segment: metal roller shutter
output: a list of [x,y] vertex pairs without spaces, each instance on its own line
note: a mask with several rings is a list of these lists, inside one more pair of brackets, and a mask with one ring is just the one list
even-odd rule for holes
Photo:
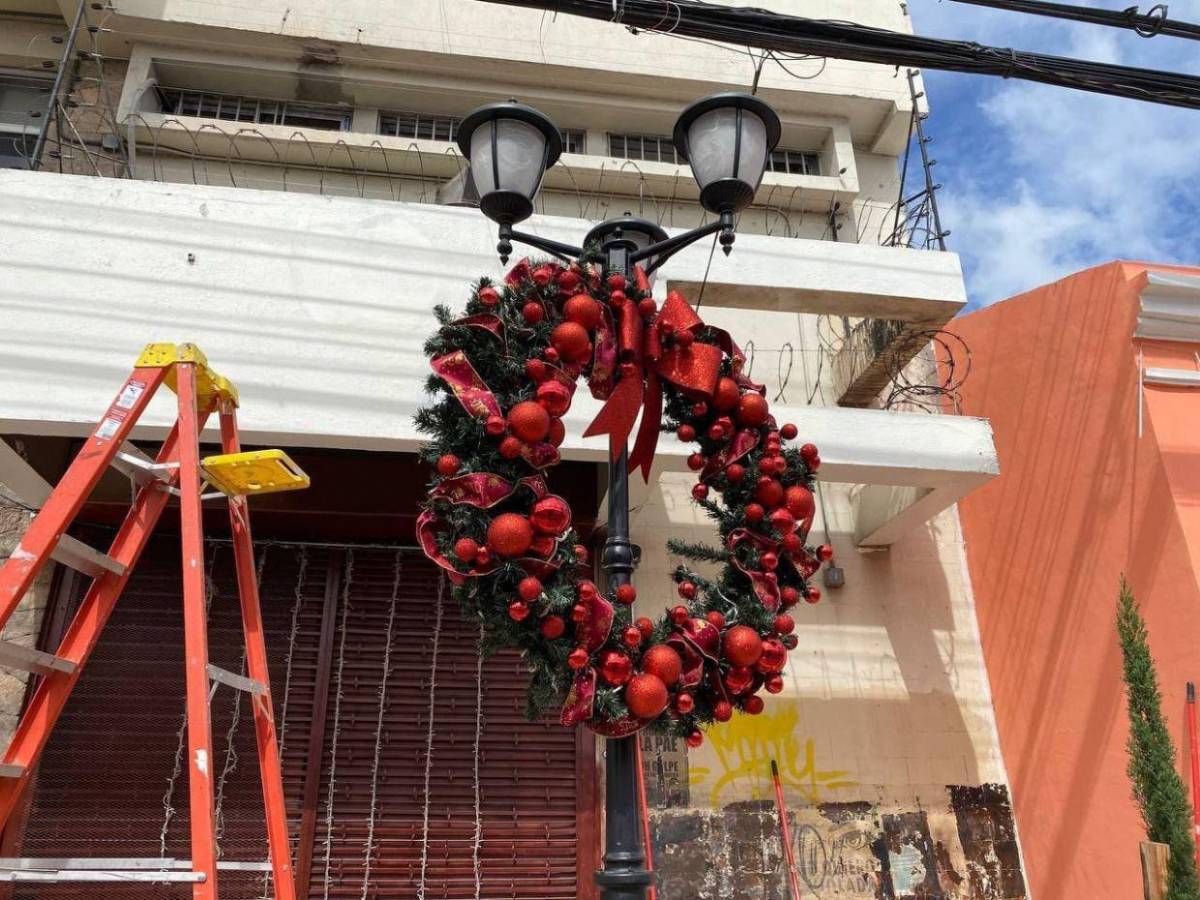
[[[436,569],[417,552],[274,545],[260,549],[263,605],[275,703],[283,746],[285,787],[296,859],[310,862],[310,898],[416,898],[422,882],[427,900],[576,897],[576,744],[572,732],[523,719],[525,674],[516,655],[503,655],[478,665],[475,629],[462,621],[447,589],[441,600],[441,629],[437,629],[440,581]],[[183,705],[182,636],[177,542],[162,538],[149,549],[93,656],[42,759],[21,850],[23,856],[188,858],[186,766],[173,781]],[[221,793],[221,846],[224,859],[262,861],[266,856],[253,729],[248,709],[234,691],[219,687],[213,705],[214,772]],[[210,550],[214,590],[209,620],[213,663],[236,671],[240,664],[240,624],[229,547],[216,543]],[[24,885],[13,894],[18,898],[180,898],[191,894],[186,885]],[[222,900],[257,900],[268,889],[261,874],[222,873]],[[307,791],[312,841],[300,846]],[[324,611],[332,609],[334,631],[326,630],[322,665]],[[308,759],[313,731],[322,748],[319,760]],[[477,697],[481,714],[476,772]],[[481,830],[476,853],[476,796]],[[314,724],[314,710],[323,705],[326,714]]]

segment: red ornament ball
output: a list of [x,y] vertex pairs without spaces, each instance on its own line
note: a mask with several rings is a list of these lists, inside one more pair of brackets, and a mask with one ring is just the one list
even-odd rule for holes
[[530,576],[521,580],[517,587],[518,594],[523,601],[532,602],[541,596],[543,588],[542,582],[536,577]]
[[540,628],[542,635],[549,640],[556,640],[565,633],[566,625],[562,617],[555,615],[551,615],[544,618],[541,623]]
[[568,666],[574,670],[579,670],[584,668],[588,663],[589,659],[589,655],[585,649],[581,648],[575,648],[568,656]]
[[817,456],[808,461],[808,466],[811,472],[815,472],[819,470],[821,466],[821,458]]
[[754,678],[753,672],[748,667],[736,666],[729,670],[725,677],[725,685],[729,692],[736,695],[744,693],[753,686]]
[[817,557],[824,562],[832,560],[834,553],[832,546],[826,544],[822,544],[817,549]]
[[655,718],[665,710],[670,700],[666,685],[657,677],[651,674],[641,673],[629,679],[625,692],[626,706],[635,718],[648,720]]
[[490,415],[485,421],[485,432],[491,436],[496,437],[504,433],[506,429],[506,422],[503,417],[496,415]]
[[792,616],[782,613],[775,616],[773,623],[774,630],[779,634],[784,635],[792,633],[795,627],[795,622]]
[[527,618],[530,612],[530,607],[523,601],[518,600],[511,602],[508,606],[508,615],[513,621],[520,622]]
[[624,291],[619,290],[610,292],[609,300],[612,306],[619,308],[623,307],[627,301],[627,297]]
[[818,448],[813,443],[805,443],[800,448],[800,455],[805,461],[811,463],[812,460],[818,458],[819,454]]
[[528,378],[535,383],[539,383],[545,378],[548,373],[546,363],[541,360],[535,359],[528,359],[524,365],[524,370]]
[[625,276],[619,273],[614,273],[607,276],[606,283],[610,291],[623,291],[627,283]]
[[652,317],[657,312],[657,305],[652,297],[647,297],[638,302],[638,307],[639,311],[643,318],[648,319]]
[[688,468],[694,471],[698,471],[704,468],[706,462],[705,457],[699,452],[690,454],[687,460]]
[[764,507],[758,503],[750,503],[745,507],[744,514],[747,521],[752,524],[760,522],[763,518],[765,514]]
[[785,423],[780,429],[780,434],[784,439],[791,440],[795,438],[798,434],[798,430],[796,425],[791,423]]
[[670,617],[672,622],[677,625],[683,625],[689,620],[690,614],[687,608],[681,605],[676,605],[670,612]]
[[819,602],[821,598],[821,591],[816,586],[809,586],[806,592],[805,597],[806,602],[810,604],[815,604]]
[[666,644],[656,644],[645,651],[641,660],[641,669],[661,679],[665,685],[672,686],[677,683],[682,673],[682,661],[678,652]]
[[691,346],[695,340],[695,336],[693,332],[689,330],[683,330],[677,332],[674,337],[675,343],[680,347],[685,349]]
[[790,535],[796,528],[796,520],[792,513],[786,508],[781,507],[772,511],[769,517],[769,521],[773,529],[785,535]]
[[789,651],[795,649],[798,645],[798,636],[794,634],[790,634],[788,635],[784,635],[781,640],[784,645]]
[[565,427],[561,419],[552,417],[547,439],[552,446],[557,447],[561,446],[565,438]]
[[769,415],[769,405],[764,397],[756,393],[748,393],[741,396],[737,404],[736,416],[739,422],[750,427],[759,427],[767,422]]
[[746,698],[743,702],[742,707],[745,712],[751,715],[757,715],[762,713],[765,705],[763,699],[755,694]]
[[729,412],[737,406],[742,392],[734,379],[727,377],[720,377],[713,394],[713,407],[721,412]]
[[767,678],[765,682],[765,687],[768,692],[772,694],[780,694],[784,688],[784,680],[780,674],[774,674]]
[[735,463],[728,466],[725,473],[728,479],[733,483],[739,483],[744,479],[746,470],[741,464]]
[[732,718],[733,708],[729,701],[721,700],[713,705],[713,715],[715,720],[722,723],[727,722]]
[[812,492],[806,487],[802,485],[793,485],[787,488],[785,495],[785,501],[788,511],[794,516],[797,521],[806,521],[812,518],[815,513],[815,504]]
[[785,586],[780,590],[781,601],[784,608],[789,608],[795,605],[800,599],[799,591],[795,588],[790,586]]
[[706,416],[708,412],[708,404],[702,400],[693,405],[691,412],[693,416],[698,417]]
[[630,605],[635,602],[637,595],[636,588],[631,584],[620,584],[616,590],[616,597],[619,602],[625,605]]
[[539,266],[532,271],[531,276],[531,280],[540,287],[544,287],[550,284],[554,276],[553,268],[550,266]]
[[773,552],[768,551],[760,556],[760,564],[763,570],[770,572],[774,572],[778,565],[778,556]]
[[757,663],[763,652],[763,641],[757,632],[748,626],[742,625],[735,625],[725,633],[722,645],[723,654],[733,665],[741,667],[749,667]]
[[636,626],[630,625],[625,628],[622,633],[622,642],[631,649],[636,649],[641,645],[643,638],[641,631]]
[[537,403],[551,416],[560,417],[566,413],[571,403],[571,393],[567,386],[556,380],[547,380],[540,383],[536,391]]
[[649,639],[653,632],[654,626],[652,621],[647,617],[643,616],[637,618],[633,624],[637,627],[644,639]]
[[681,598],[689,600],[695,597],[697,590],[695,583],[688,580],[678,583],[677,592]]
[[455,556],[461,561],[465,563],[473,562],[479,549],[479,544],[474,540],[468,537],[464,537],[459,539],[455,542],[454,549]]
[[696,430],[691,424],[684,424],[679,426],[676,432],[677,438],[683,442],[690,442],[695,440],[696,436]]
[[588,563],[589,555],[587,548],[581,544],[577,544],[573,547],[577,562],[581,565]]
[[694,730],[685,738],[688,747],[694,749],[702,746],[704,739],[703,733],[698,730]]
[[605,650],[600,657],[598,670],[600,679],[609,685],[616,686],[622,685],[629,681],[633,673],[633,663],[629,656],[616,650]]
[[444,477],[450,477],[457,473],[461,466],[461,460],[455,454],[444,454],[437,460],[436,467],[438,474]]
[[553,364],[559,362],[559,352],[552,347],[547,347],[543,352],[543,358],[548,362]]
[[701,482],[694,485],[692,489],[692,495],[695,500],[699,501],[706,500],[709,494],[709,486]]
[[563,314],[567,321],[575,323],[581,326],[589,332],[593,331],[600,325],[602,313],[599,303],[588,294],[580,293],[567,300],[563,308]]
[[759,671],[770,674],[776,673],[782,670],[786,664],[787,650],[779,639],[772,638],[762,642],[762,654],[757,664]]
[[505,558],[514,558],[522,556],[529,550],[534,537],[533,528],[526,517],[513,513],[504,513],[494,519],[488,529],[487,540],[488,546],[498,555]]
[[478,293],[478,298],[482,304],[488,307],[494,307],[500,302],[500,294],[494,287],[482,287]]
[[581,361],[588,355],[591,346],[587,330],[577,322],[567,321],[561,323],[555,327],[551,335],[551,342],[562,358],[568,361]]
[[557,278],[557,282],[561,289],[568,291],[573,290],[580,284],[579,275],[574,271],[570,269],[565,269],[558,274]]
[[674,706],[677,713],[684,715],[691,713],[694,709],[695,703],[693,696],[690,693],[682,692],[676,696]]
[[793,555],[799,553],[803,548],[803,541],[795,531],[784,536],[781,543],[784,550],[788,553]]
[[759,480],[754,497],[763,507],[772,509],[784,502],[784,488],[780,482],[772,478],[764,478]]
[[530,521],[534,530],[543,535],[556,536],[565,532],[570,525],[572,515],[569,505],[562,498],[552,495],[543,498],[535,503],[530,513]]
[[714,422],[709,428],[707,432],[708,438],[713,441],[721,441],[725,436],[725,429],[718,423]]
[[705,619],[718,629],[723,629],[726,623],[726,617],[721,612],[713,610],[707,613]]
[[522,317],[527,323],[532,325],[541,322],[545,316],[545,310],[541,303],[534,301],[529,301],[522,306]]
[[485,547],[480,547],[476,553],[474,561],[477,566],[484,567],[488,566],[492,561],[492,554],[489,548]]
[[518,458],[521,454],[524,445],[519,439],[510,435],[503,438],[498,447],[498,451],[503,458],[512,460]]

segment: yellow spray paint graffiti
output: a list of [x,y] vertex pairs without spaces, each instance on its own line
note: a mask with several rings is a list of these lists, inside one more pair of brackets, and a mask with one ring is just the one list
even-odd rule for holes
[[849,771],[818,768],[813,738],[801,738],[799,731],[799,711],[795,705],[777,704],[778,711],[755,716],[739,715],[728,723],[709,731],[710,746],[717,759],[717,767],[691,766],[689,782],[698,788],[710,783],[710,805],[719,809],[727,792],[736,788],[739,796],[748,799],[772,798],[774,789],[770,773],[770,759],[777,761],[785,790],[798,792],[812,805],[823,801],[828,792],[857,786]]

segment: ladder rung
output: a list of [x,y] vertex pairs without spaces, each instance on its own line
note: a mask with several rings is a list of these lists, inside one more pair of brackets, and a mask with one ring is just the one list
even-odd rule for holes
[[262,682],[209,664],[207,668],[208,675],[212,680],[233,688],[255,694],[267,694],[267,688]]
[[14,668],[44,676],[56,671],[70,674],[77,668],[76,663],[53,654],[7,641],[0,640],[0,666]]
[[171,473],[178,468],[178,463],[157,463],[131,443],[125,442],[109,464],[137,484],[143,486],[155,481],[166,482],[170,480]]
[[125,566],[107,555],[64,533],[60,538],[50,557],[95,579],[106,573],[124,575]]
[[25,766],[10,764],[0,763],[0,778],[19,778],[23,776],[26,770]]
[[[169,858],[22,858],[0,858],[0,881],[73,882],[110,882],[117,881],[197,883],[204,881],[204,874],[191,871],[192,861]],[[218,871],[271,872],[271,862],[222,860],[217,862]]]

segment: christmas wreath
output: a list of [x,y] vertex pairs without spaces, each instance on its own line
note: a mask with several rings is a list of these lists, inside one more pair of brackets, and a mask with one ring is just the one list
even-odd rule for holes
[[[764,707],[760,691],[779,693],[788,650],[798,644],[790,609],[802,599],[815,604],[821,592],[808,581],[833,551],[805,546],[814,515],[813,477],[820,463],[816,446],[787,446],[798,434],[794,424],[776,425],[761,387],[742,374],[744,356],[725,331],[705,325],[680,293],[671,292],[659,310],[640,269],[632,283],[588,259],[572,264],[518,262],[499,286],[484,278],[475,286],[463,317],[440,305],[435,311],[440,327],[424,347],[434,369],[427,388],[438,400],[417,412],[417,427],[431,438],[421,453],[435,471],[416,531],[424,552],[447,573],[465,613],[483,624],[483,653],[510,647],[521,650],[531,670],[527,714],[534,719],[557,707],[563,725],[583,724],[606,736],[628,735],[646,726],[684,736],[692,747],[702,742],[701,727],[730,719],[735,710],[757,715]],[[627,583],[608,594],[589,579],[588,552],[580,543],[567,501],[551,492],[545,472],[559,462],[565,415],[581,377],[604,406],[584,436],[608,433],[614,460],[626,446],[640,409],[643,415],[628,462],[647,477],[660,430],[699,447],[687,460],[699,477],[691,494],[719,525],[721,547],[668,541],[670,551],[686,559],[723,565],[714,580],[681,565],[673,575],[681,601],[657,621],[632,615],[637,591]]]

